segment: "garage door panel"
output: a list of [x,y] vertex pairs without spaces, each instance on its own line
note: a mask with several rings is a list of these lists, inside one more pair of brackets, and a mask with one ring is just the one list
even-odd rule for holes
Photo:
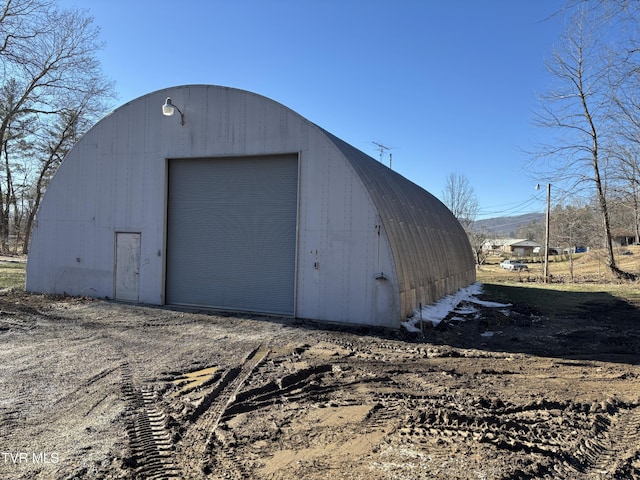
[[294,314],[295,254],[296,246],[297,197],[297,155],[213,159],[172,159],[169,164],[169,193],[168,206],[166,294],[168,303],[207,306],[224,309],[286,314]]

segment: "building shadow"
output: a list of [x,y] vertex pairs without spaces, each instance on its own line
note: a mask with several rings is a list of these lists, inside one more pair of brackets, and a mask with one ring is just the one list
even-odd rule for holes
[[[559,358],[640,364],[640,307],[603,292],[572,292],[503,285],[491,285],[479,296],[480,300],[505,304],[501,307],[489,307],[473,303],[450,313],[442,322],[419,335],[422,341],[438,345],[447,345],[458,348],[523,354]],[[546,315],[529,305],[544,304]]]

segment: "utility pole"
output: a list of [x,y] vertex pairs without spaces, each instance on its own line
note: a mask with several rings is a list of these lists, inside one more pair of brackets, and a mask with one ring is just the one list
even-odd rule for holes
[[[543,273],[544,277],[544,283],[549,283],[549,241],[550,219],[550,212],[551,190],[551,185],[552,184],[548,183],[547,188],[547,198],[546,217],[545,222],[546,226],[545,237],[545,254],[544,269]],[[539,190],[541,185],[537,184],[535,189]]]

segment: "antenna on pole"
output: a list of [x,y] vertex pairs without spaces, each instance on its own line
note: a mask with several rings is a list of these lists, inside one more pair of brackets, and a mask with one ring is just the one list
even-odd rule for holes
[[[380,143],[373,141],[372,142],[375,146],[376,144],[376,148],[379,152],[380,160],[381,163],[383,163],[383,156],[384,152],[390,150],[391,148],[384,145]],[[389,153],[389,168],[391,168],[392,162],[392,155],[393,154]]]

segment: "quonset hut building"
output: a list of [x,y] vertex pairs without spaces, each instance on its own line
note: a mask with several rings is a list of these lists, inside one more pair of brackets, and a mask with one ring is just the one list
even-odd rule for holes
[[[181,305],[292,316],[323,321],[396,327],[421,304],[427,305],[475,281],[475,264],[465,231],[448,209],[434,196],[392,170],[275,101],[250,92],[218,86],[198,85],[171,88],[151,93],[123,105],[95,125],[70,151],[48,188],[40,208],[28,255],[26,291],[100,297],[139,303]],[[161,114],[167,96],[178,110],[172,118]]]

